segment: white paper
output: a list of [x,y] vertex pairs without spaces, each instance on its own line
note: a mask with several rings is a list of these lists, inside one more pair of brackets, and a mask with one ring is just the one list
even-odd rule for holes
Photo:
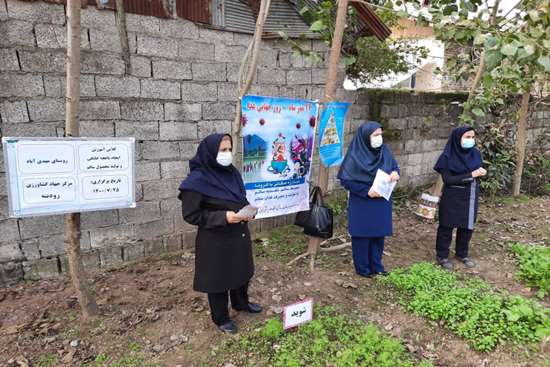
[[301,302],[290,305],[284,307],[283,316],[283,326],[285,330],[290,328],[295,327],[301,324],[311,321],[313,317],[313,299],[308,299]]
[[378,169],[372,186],[372,190],[378,193],[382,197],[389,201],[392,193],[398,181],[390,182],[389,175],[382,170]]
[[258,209],[258,207],[250,206],[252,205],[247,205],[238,211],[237,214],[239,216],[247,218],[254,218],[257,213]]

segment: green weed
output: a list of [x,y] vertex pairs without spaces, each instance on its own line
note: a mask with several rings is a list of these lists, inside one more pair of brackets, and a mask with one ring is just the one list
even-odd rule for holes
[[35,362],[33,363],[38,367],[52,367],[57,365],[58,359],[56,355],[54,354],[46,354],[48,355],[43,355],[37,358]]
[[397,289],[402,296],[401,303],[407,310],[434,320],[443,320],[449,329],[468,340],[474,349],[481,351],[487,351],[491,350],[500,343],[507,340],[518,343],[537,342],[550,335],[550,310],[534,301],[494,290],[486,283],[480,280],[471,278],[461,279],[455,274],[447,272],[429,263],[419,263],[405,269],[396,269],[380,281]]
[[375,325],[367,325],[363,322],[355,320],[343,315],[339,315],[330,307],[315,308],[315,319],[293,331],[283,331],[283,325],[279,319],[269,319],[264,326],[234,342],[232,346],[236,358],[240,358],[238,365],[266,365],[276,367],[298,367],[302,366],[323,367],[330,365],[341,367],[370,366],[389,367],[406,367],[419,366],[424,367],[433,366],[429,361],[418,362],[408,354],[404,346],[396,339],[385,334]]
[[525,282],[530,287],[538,288],[537,296],[543,298],[550,293],[550,247],[531,245],[530,246],[518,243],[511,244],[511,250],[516,256],[519,268],[517,273],[517,277]]
[[88,363],[81,366],[82,367],[162,367],[162,365],[160,364],[146,361],[143,356],[139,355],[138,352],[140,352],[141,348],[137,343],[132,343],[128,346],[129,354],[123,356],[117,359],[113,359],[104,353],[97,355],[93,362]]

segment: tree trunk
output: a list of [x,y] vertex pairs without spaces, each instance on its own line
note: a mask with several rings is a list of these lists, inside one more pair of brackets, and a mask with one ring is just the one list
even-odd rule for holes
[[130,63],[130,54],[128,40],[124,4],[123,0],[116,0],[117,23],[117,27],[119,35],[121,46],[122,54],[125,64],[125,72],[126,74],[130,73],[131,64]]
[[526,144],[526,133],[528,121],[529,107],[529,103],[531,88],[529,86],[522,96],[518,119],[518,124],[516,138],[516,165],[513,179],[512,194],[515,197],[520,196],[520,191],[525,156]]
[[[340,59],[343,36],[346,24],[346,19],[348,4],[348,0],[339,0],[338,4],[335,27],[331,48],[327,73],[327,78],[325,90],[325,96],[324,101],[328,102],[334,100],[336,95],[338,63]],[[320,160],[319,162],[319,168],[318,185],[321,189],[322,196],[324,195],[328,188],[329,168],[324,166]],[[307,251],[310,255],[310,270],[314,270],[315,258],[320,246],[321,239],[316,237],[310,237]]]
[[[66,72],[66,92],[65,137],[79,136],[78,112],[80,95],[80,31],[80,9],[81,4],[79,0],[67,0],[67,16],[68,20],[67,31],[67,38],[68,42],[67,49]],[[69,270],[71,277],[84,318],[89,318],[98,314],[98,308],[94,298],[89,291],[81,257],[80,246],[80,213],[72,213],[65,215],[65,240],[69,266]]]

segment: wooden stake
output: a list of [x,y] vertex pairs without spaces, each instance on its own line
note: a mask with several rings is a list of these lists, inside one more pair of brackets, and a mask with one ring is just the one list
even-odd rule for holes
[[122,54],[125,64],[125,73],[128,74],[131,70],[129,45],[128,40],[124,4],[123,0],[116,0],[116,7],[117,17],[116,16],[117,23],[117,27],[119,35],[121,46]]
[[[80,12],[81,2],[78,0],[67,0],[67,15],[68,19],[67,30],[67,38],[68,42],[67,49],[66,72],[66,92],[65,137],[79,136],[78,112],[80,96],[80,32]],[[98,314],[98,308],[94,298],[88,289],[88,286],[82,262],[80,248],[80,213],[65,214],[65,240],[71,278],[81,308],[82,314],[85,319],[92,317]]]
[[528,121],[529,105],[531,86],[523,93],[519,113],[515,147],[516,149],[516,165],[513,179],[512,194],[515,197],[520,196],[520,191],[525,157],[526,141],[526,133]]
[[[334,100],[336,96],[338,63],[340,59],[343,36],[345,28],[348,4],[348,0],[339,0],[338,4],[335,27],[331,48],[328,67],[324,101],[326,102]],[[307,250],[305,254],[300,255],[297,259],[310,255],[310,270],[313,271],[315,267],[315,258],[319,250],[321,239],[316,237],[310,237]],[[318,185],[321,189],[321,194],[324,195],[328,187],[329,169],[320,162],[319,165],[320,167],[318,179]],[[294,263],[295,259],[288,264]]]

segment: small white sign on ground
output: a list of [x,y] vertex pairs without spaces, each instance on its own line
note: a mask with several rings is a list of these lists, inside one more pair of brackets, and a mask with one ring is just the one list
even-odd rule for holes
[[2,137],[9,202],[9,212],[11,217],[19,217],[45,215],[135,207],[134,138],[30,138]]
[[313,316],[313,300],[310,298],[303,301],[289,305],[284,307],[283,316],[283,326],[285,330],[295,327],[301,324],[306,323],[312,320]]

